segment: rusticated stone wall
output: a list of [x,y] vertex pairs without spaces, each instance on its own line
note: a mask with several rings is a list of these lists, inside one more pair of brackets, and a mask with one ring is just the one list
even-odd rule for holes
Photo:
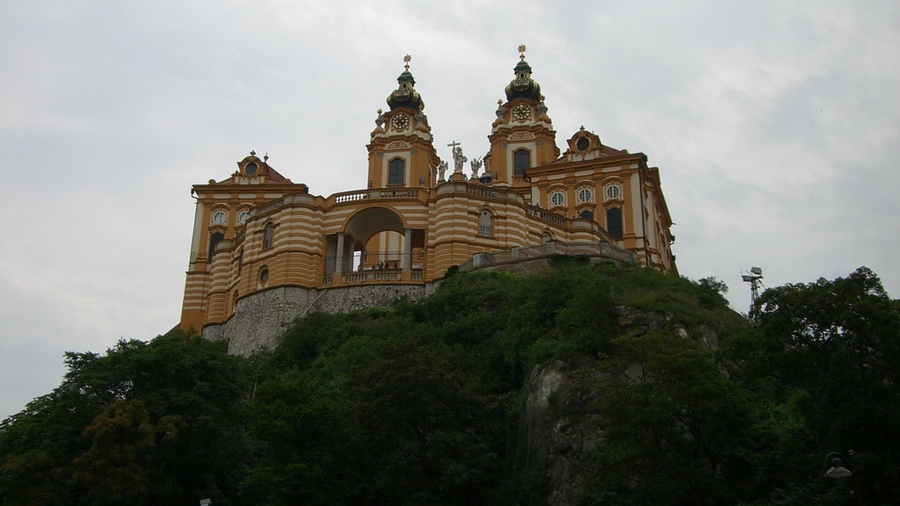
[[273,349],[277,344],[277,339],[298,317],[317,312],[334,314],[376,307],[387,307],[397,300],[405,297],[411,300],[418,300],[433,292],[433,285],[372,285],[343,287],[317,290],[298,287],[279,287],[253,294],[239,300],[234,315],[223,324],[206,326],[202,333],[203,337],[213,340],[228,340],[228,353],[235,355],[248,356],[260,351]]

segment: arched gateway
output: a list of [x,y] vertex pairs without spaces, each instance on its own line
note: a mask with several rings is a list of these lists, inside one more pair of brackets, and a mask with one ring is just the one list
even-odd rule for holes
[[453,173],[437,155],[424,107],[407,64],[388,100],[389,112],[379,110],[368,146],[368,188],[324,197],[310,194],[307,185],[288,180],[252,151],[228,179],[193,186],[197,206],[181,323],[182,328],[194,327],[206,337],[228,339],[230,352],[244,354],[272,345],[275,339],[295,318],[316,311],[343,311],[387,304],[400,297],[415,299],[425,296],[450,267],[487,268],[529,262],[555,254],[570,254],[638,263],[677,275],[671,248],[671,222],[659,182],[659,170],[646,165],[646,155],[605,147],[596,134],[581,129],[567,141],[568,149],[562,154],[555,144],[555,134],[540,90],[522,53],[488,136],[490,151],[472,161],[472,179],[461,170],[466,158],[457,142],[452,143]]

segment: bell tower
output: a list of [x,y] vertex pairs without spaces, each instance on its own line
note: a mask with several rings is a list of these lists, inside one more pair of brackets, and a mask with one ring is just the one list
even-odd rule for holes
[[441,161],[434,147],[430,127],[424,112],[424,102],[415,88],[415,79],[409,71],[410,55],[405,55],[404,60],[404,70],[397,79],[398,87],[387,97],[387,103],[390,108],[386,113],[379,108],[375,129],[371,133],[371,140],[367,146],[369,163],[368,180],[368,188],[431,188],[436,184],[435,171]]
[[520,53],[520,60],[514,68],[515,78],[505,87],[507,102],[498,101],[497,118],[493,123],[491,133],[488,137],[491,146],[489,159],[485,164],[485,174],[491,176],[494,182],[504,183],[516,187],[527,187],[526,176],[529,168],[541,166],[556,160],[561,154],[555,143],[555,133],[538,83],[532,79],[532,69],[525,59],[525,45],[520,45],[518,49]]

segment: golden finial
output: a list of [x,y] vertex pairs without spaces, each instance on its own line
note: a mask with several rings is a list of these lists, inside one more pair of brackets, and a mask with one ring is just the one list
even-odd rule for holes
[[523,60],[525,59],[525,54],[526,48],[525,44],[521,44],[518,46],[518,50],[520,53],[520,59]]
[[404,67],[408,72],[409,66],[409,62],[411,61],[411,57],[408,53],[407,55],[405,55],[403,59],[405,63]]
[[502,99],[498,99],[497,103],[502,106],[503,105],[503,101]]

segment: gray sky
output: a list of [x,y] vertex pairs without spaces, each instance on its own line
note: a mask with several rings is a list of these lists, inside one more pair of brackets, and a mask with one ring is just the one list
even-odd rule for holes
[[368,134],[408,54],[441,157],[449,158],[448,142],[460,141],[468,157],[484,155],[495,108],[518,60],[517,46],[523,42],[556,128],[559,147],[582,125],[611,147],[645,153],[659,170],[678,239],[673,247],[681,274],[694,279],[713,275],[729,284],[732,307],[746,312],[750,288],[739,279],[743,268],[763,267],[765,286],[844,276],[863,264],[877,272],[893,297],[900,293],[898,224],[900,177],[900,3],[891,1],[743,2],[461,1],[423,2],[301,1],[105,1],[32,0],[0,2],[0,231],[0,419],[60,384],[65,350],[102,352],[121,338],[150,339],[178,323],[193,217],[190,185],[227,177],[250,150],[269,154],[272,167],[319,195],[366,187]]

